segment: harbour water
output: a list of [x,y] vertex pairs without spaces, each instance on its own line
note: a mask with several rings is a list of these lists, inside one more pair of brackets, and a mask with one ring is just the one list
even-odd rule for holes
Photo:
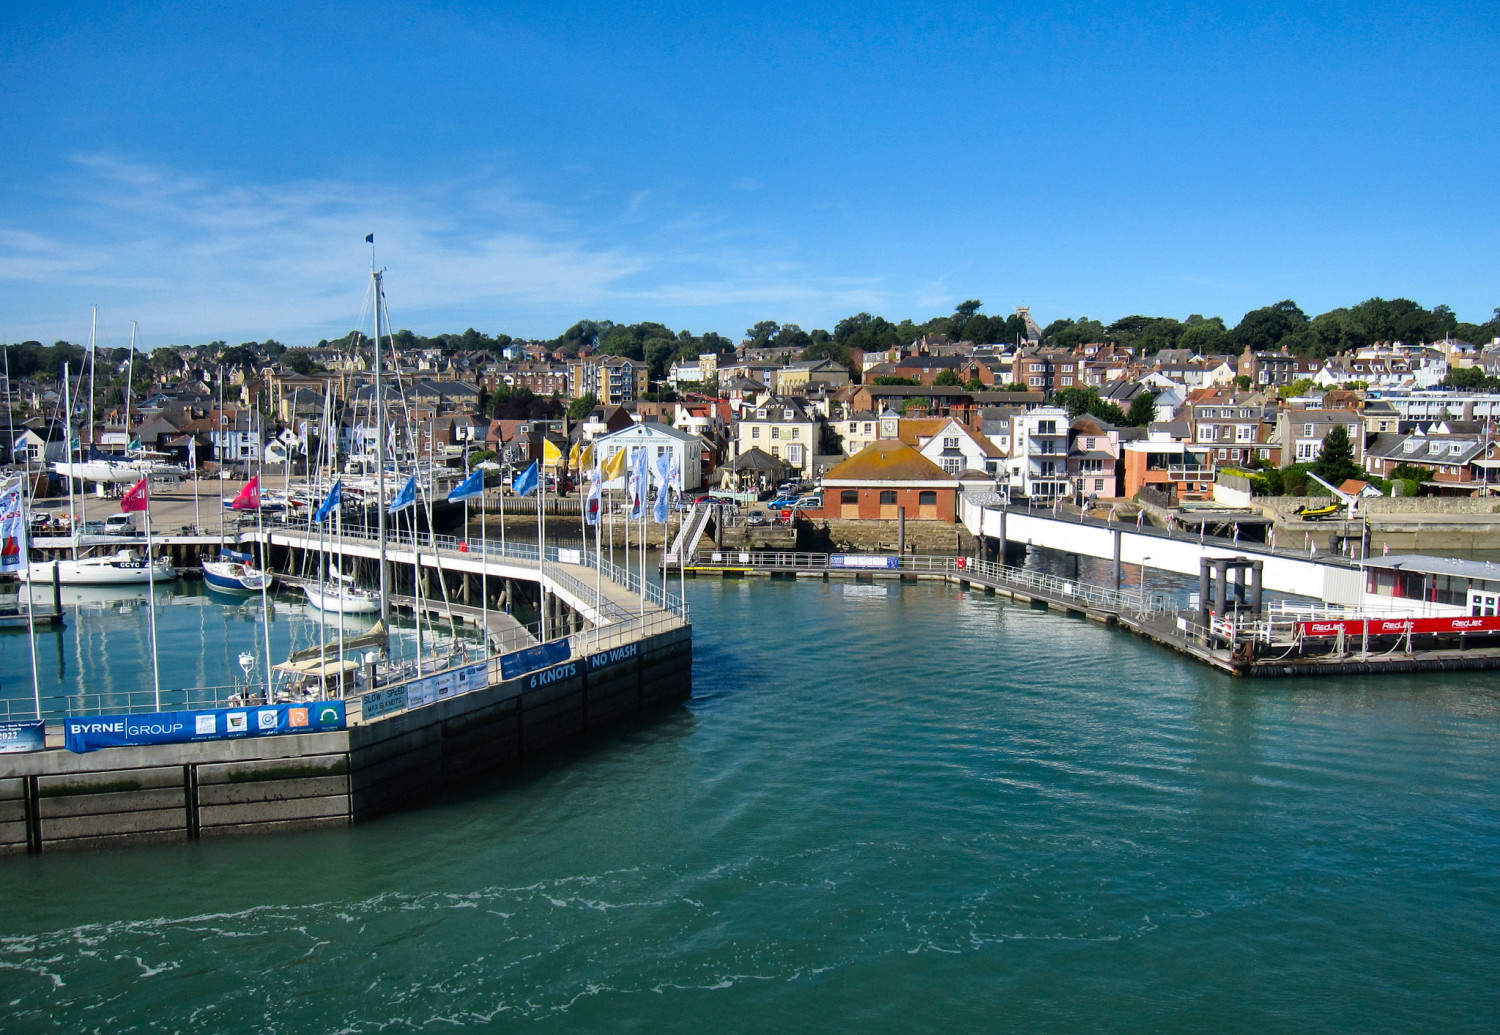
[[393,1031],[514,1028],[594,1031],[1490,1030],[1500,1012],[1500,676],[1237,682],[1112,629],[944,585],[700,580],[687,583],[695,624],[695,692],[690,704],[479,788],[347,830],[3,861],[7,903],[0,917],[0,994],[7,1031]]
[[[40,693],[45,718],[110,710],[151,710],[154,704],[146,585],[114,587],[63,587],[61,596],[67,619],[62,628],[41,628],[36,633],[37,679],[33,685],[31,656],[25,628],[0,630],[0,719],[34,719],[36,694]],[[248,682],[264,686],[266,633],[260,595],[225,595],[208,590],[202,581],[183,580],[155,587],[159,675],[164,709],[181,706],[183,691],[218,687],[222,698],[248,680],[239,660],[242,652],[255,656]],[[269,639],[272,665],[285,661],[291,651],[339,642],[339,622],[309,607],[300,591],[279,588],[270,595]],[[392,619],[392,650],[399,654],[415,650],[416,623],[398,616]],[[351,615],[342,621],[345,638],[368,632],[377,616]],[[446,642],[451,633],[446,622],[424,622],[423,633],[430,645],[437,636]],[[452,630],[460,639],[479,643],[478,627],[457,625]],[[51,587],[37,593],[38,606],[52,607]]]

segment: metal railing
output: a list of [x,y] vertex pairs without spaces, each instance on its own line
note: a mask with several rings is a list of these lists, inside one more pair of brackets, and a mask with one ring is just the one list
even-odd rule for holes
[[709,564],[731,568],[746,567],[768,571],[837,572],[843,574],[872,574],[892,571],[1002,585],[1006,587],[1043,594],[1059,600],[1076,602],[1090,609],[1150,615],[1174,610],[1167,594],[1100,586],[1031,569],[1011,567],[994,562],[948,556],[918,555],[900,556],[897,569],[868,568],[834,564],[829,554],[800,552],[713,551]]

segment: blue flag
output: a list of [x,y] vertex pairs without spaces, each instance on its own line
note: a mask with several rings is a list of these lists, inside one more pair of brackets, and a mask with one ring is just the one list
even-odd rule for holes
[[447,497],[448,502],[460,502],[483,494],[484,488],[484,471],[477,467],[467,478],[450,492]]
[[417,492],[417,475],[413,473],[397,495],[388,509],[389,513],[394,514],[408,507],[415,505]]
[[539,461],[534,462],[514,478],[513,487],[518,496],[526,496],[536,492],[538,487],[539,471]]
[[313,518],[313,523],[320,524],[327,520],[342,504],[342,480],[338,479],[326,498],[317,509]]
[[656,473],[658,477],[658,492],[653,508],[652,519],[658,523],[666,523],[668,519],[671,488],[670,469],[674,453],[669,451],[658,456],[656,460]]

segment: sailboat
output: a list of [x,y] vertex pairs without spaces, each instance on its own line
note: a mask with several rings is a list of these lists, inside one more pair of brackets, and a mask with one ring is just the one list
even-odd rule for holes
[[358,587],[351,576],[335,571],[319,586],[307,585],[302,588],[310,606],[329,613],[340,615],[376,614],[382,609],[378,593]]
[[254,566],[253,558],[250,554],[222,547],[219,559],[201,562],[205,584],[211,589],[229,593],[256,593],[274,584],[274,578],[267,572]]
[[[74,530],[73,558],[33,562],[16,573],[23,582],[44,584],[56,582],[66,586],[98,585],[146,584],[156,580],[171,581],[177,577],[177,572],[165,557],[155,558],[143,556],[132,549],[123,549],[109,555],[90,557],[78,557],[78,531]],[[70,455],[71,451],[71,397],[68,390],[66,365],[64,371],[64,399]]]

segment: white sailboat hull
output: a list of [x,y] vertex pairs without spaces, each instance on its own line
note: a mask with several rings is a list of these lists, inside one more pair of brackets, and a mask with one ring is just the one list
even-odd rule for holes
[[380,612],[380,604],[378,598],[361,590],[335,586],[315,586],[310,585],[302,587],[310,606],[327,613],[343,615],[366,614],[373,614]]
[[122,484],[138,482],[142,477],[182,477],[187,473],[181,466],[146,460],[91,460],[82,462],[72,461],[57,461],[52,463],[52,469],[63,477],[85,481],[109,484]]
[[54,569],[59,583],[66,586],[144,584],[154,580],[171,581],[177,577],[177,571],[165,559],[157,559],[153,566],[130,551],[122,551],[110,556],[41,562],[34,562],[17,574],[23,582],[49,584],[54,581]]

